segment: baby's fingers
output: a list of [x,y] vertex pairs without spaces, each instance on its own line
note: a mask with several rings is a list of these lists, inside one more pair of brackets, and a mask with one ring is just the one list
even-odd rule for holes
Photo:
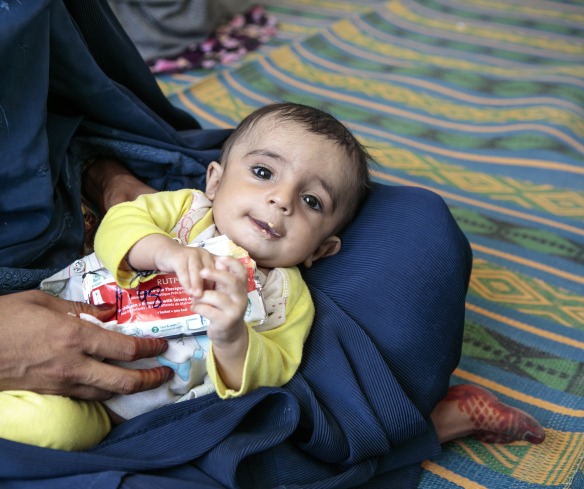
[[247,280],[247,270],[240,260],[232,257],[226,256],[220,256],[215,258],[215,268],[222,270],[226,270],[237,277],[242,280]]
[[201,270],[208,268],[214,268],[214,261],[212,256],[205,250],[187,248],[182,266],[175,271],[180,283],[187,294],[197,298],[201,297],[205,287],[204,280],[201,276]]
[[247,293],[247,272],[244,266],[238,260],[227,257],[221,257],[216,260],[214,269],[205,269],[200,273],[204,279],[215,283],[215,289],[222,291],[228,294],[236,294]]
[[209,332],[210,337],[214,335],[210,331],[227,331],[232,329],[243,320],[247,304],[247,297],[242,294],[235,294],[231,295],[217,290],[206,290],[201,298],[196,300],[192,308],[193,312],[202,316],[210,321]]

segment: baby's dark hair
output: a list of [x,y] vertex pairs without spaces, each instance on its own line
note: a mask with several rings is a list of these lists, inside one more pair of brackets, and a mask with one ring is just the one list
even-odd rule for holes
[[256,110],[242,120],[223,145],[221,156],[221,165],[226,163],[230,152],[234,144],[247,134],[256,123],[268,117],[272,117],[278,122],[285,122],[289,121],[298,123],[310,132],[321,136],[333,142],[345,151],[350,160],[354,163],[354,172],[350,184],[350,191],[353,198],[347,216],[342,225],[346,225],[355,215],[365,199],[371,186],[368,163],[372,159],[369,153],[344,124],[330,114],[314,107],[290,102],[268,104]]

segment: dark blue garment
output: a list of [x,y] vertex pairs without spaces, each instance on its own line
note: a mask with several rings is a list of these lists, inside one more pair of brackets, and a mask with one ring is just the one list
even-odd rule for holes
[[[114,429],[98,447],[81,453],[55,451],[0,440],[0,488],[208,488],[212,487],[271,488],[415,488],[421,461],[439,454],[439,445],[428,415],[443,396],[460,355],[466,290],[471,266],[470,247],[441,198],[422,189],[376,185],[360,214],[344,232],[342,252],[303,271],[316,303],[316,317],[299,371],[284,388],[262,388],[238,399],[222,400],[213,395],[165,407],[133,419]],[[50,269],[65,266],[78,252],[82,237],[79,209],[79,165],[86,155],[96,152],[120,157],[140,176],[161,189],[196,185],[210,158],[215,158],[228,131],[200,131],[196,122],[167,103],[108,10],[105,0],[71,0],[68,11],[60,0],[30,2],[7,1],[0,12],[0,126],[0,289],[32,288]]]
[[[125,157],[118,150],[133,144],[133,157],[125,162],[158,189],[166,189],[201,185],[209,162],[218,157],[221,144],[230,130],[202,131],[198,123],[187,114],[172,106],[159,90],[153,77],[133,46],[108,10],[106,2],[72,1],[73,18],[61,1],[43,0],[32,2],[4,2],[0,10],[0,57],[2,64],[0,75],[0,293],[35,287],[43,278],[66,265],[80,255],[83,239],[83,218],[81,212],[80,173],[83,160],[96,154]],[[159,149],[175,156],[162,161],[164,154]]]

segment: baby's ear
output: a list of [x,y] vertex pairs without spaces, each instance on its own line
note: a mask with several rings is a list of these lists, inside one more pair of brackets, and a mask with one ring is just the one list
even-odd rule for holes
[[215,195],[220,183],[223,173],[223,168],[218,162],[214,161],[209,164],[207,169],[206,180],[206,184],[205,195],[209,200],[213,201]]
[[335,235],[332,235],[327,238],[317,249],[314,253],[307,258],[303,263],[306,268],[310,268],[312,264],[321,258],[332,256],[336,254],[340,251],[341,247],[341,241],[339,237]]

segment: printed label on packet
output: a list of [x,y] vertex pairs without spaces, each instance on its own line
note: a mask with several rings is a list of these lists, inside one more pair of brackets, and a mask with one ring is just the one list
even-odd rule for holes
[[[92,304],[115,303],[117,307],[115,320],[106,327],[128,335],[138,336],[165,337],[200,334],[206,334],[208,322],[205,318],[191,311],[191,297],[186,294],[174,273],[159,274],[147,281],[140,283],[137,288],[127,289],[119,287],[110,273],[103,269],[97,272],[86,274],[83,282],[86,299]],[[237,258],[245,265],[248,272],[248,306],[243,319],[251,323],[261,323],[266,319],[266,315],[260,285],[255,275],[256,271],[255,264],[243,249],[237,247],[223,235],[198,244],[213,254],[223,256],[229,255]]]

